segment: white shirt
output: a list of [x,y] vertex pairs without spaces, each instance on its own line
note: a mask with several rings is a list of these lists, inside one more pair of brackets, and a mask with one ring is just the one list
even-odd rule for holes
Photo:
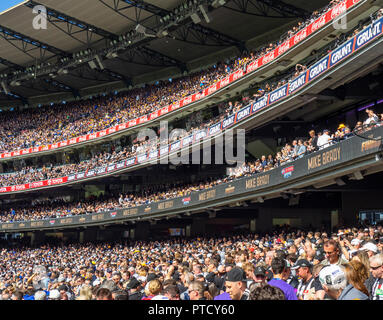
[[328,146],[328,143],[330,139],[330,136],[327,134],[322,134],[322,135],[318,137],[318,141],[317,144],[320,149],[322,149]]

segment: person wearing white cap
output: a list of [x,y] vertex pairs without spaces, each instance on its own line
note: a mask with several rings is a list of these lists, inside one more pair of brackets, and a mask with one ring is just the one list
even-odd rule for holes
[[366,242],[368,243],[364,244],[360,250],[366,250],[370,258],[376,254],[378,253],[378,249],[376,245],[375,244],[371,242]]
[[335,300],[369,300],[368,296],[354,287],[348,283],[345,272],[343,267],[339,265],[331,265],[323,267],[319,274],[319,279],[321,283],[324,290],[329,297]]

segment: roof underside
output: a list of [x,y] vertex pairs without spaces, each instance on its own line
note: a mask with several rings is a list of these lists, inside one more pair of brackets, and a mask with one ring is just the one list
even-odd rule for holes
[[[24,81],[18,86],[8,86],[9,94],[0,93],[0,103],[16,101],[44,95],[63,92],[77,92],[82,89],[124,79],[126,83],[130,82],[135,83],[134,79],[139,76],[153,74],[170,67],[181,69],[194,61],[229,48],[240,50],[250,40],[298,20],[303,16],[327,4],[329,0],[228,0],[224,5],[217,8],[211,6],[207,7],[210,20],[209,24],[201,15],[201,22],[195,25],[192,20],[180,25],[163,38],[151,38],[145,43],[133,49],[127,49],[115,58],[101,60],[106,70],[92,69],[88,63],[80,65],[66,75],[59,75],[52,79],[48,75],[40,78]],[[147,30],[156,31],[159,19],[185,2],[184,0],[68,0],[64,1],[54,0],[41,0],[37,1],[27,1],[0,15],[0,74],[22,70],[37,63],[46,62],[54,63],[61,58],[86,49],[98,49],[106,47],[110,41],[132,30],[139,24],[145,26]],[[33,19],[37,16],[31,11],[37,4],[47,7],[48,19],[46,31],[33,29]],[[285,6],[284,10],[277,9],[278,5]],[[282,34],[275,34],[276,39]]]

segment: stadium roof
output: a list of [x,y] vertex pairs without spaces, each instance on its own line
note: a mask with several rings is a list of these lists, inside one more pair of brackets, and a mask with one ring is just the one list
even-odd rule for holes
[[[117,57],[100,57],[103,68],[94,68],[88,63],[79,64],[69,70],[68,74],[47,75],[12,84],[5,82],[8,94],[0,86],[0,103],[21,101],[25,104],[28,98],[57,93],[69,93],[76,95],[84,88],[107,84],[114,81],[122,81],[126,86],[140,82],[137,77],[147,75],[153,79],[166,76],[163,72],[171,67],[173,73],[189,71],[198,65],[192,63],[198,60],[202,62],[203,58],[229,48],[239,51],[245,48],[252,48],[254,44],[263,44],[271,38],[276,39],[292,24],[327,4],[328,0],[219,0],[213,1],[201,0],[106,0],[40,0],[36,1],[26,1],[0,14],[0,74],[8,74],[34,66],[42,62],[55,64],[63,58],[72,58],[73,54],[82,50],[107,48],[110,43],[140,25],[146,28],[145,33],[153,34],[136,45],[119,52]],[[162,19],[171,13],[182,17],[180,6],[186,4],[210,3],[202,10],[207,13],[207,18],[201,11],[198,17],[185,17],[181,22],[169,29],[167,35],[157,36]],[[46,30],[33,28],[33,19],[37,16],[31,10],[38,5],[46,7],[48,20]]]

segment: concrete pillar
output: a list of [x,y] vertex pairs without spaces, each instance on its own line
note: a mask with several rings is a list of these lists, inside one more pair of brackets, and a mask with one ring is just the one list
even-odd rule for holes
[[251,219],[250,222],[250,232],[253,233],[256,231],[256,219]]
[[84,243],[84,231],[80,231],[82,232],[79,232],[79,243]]
[[192,238],[193,236],[204,235],[206,232],[206,218],[194,218],[191,227],[191,234]]
[[45,238],[45,233],[41,231],[36,231],[32,233],[31,238],[31,245],[37,245],[44,242]]
[[142,222],[138,224],[137,225],[135,231],[135,238],[139,240],[144,240],[149,238],[150,232],[150,224],[147,222]]

